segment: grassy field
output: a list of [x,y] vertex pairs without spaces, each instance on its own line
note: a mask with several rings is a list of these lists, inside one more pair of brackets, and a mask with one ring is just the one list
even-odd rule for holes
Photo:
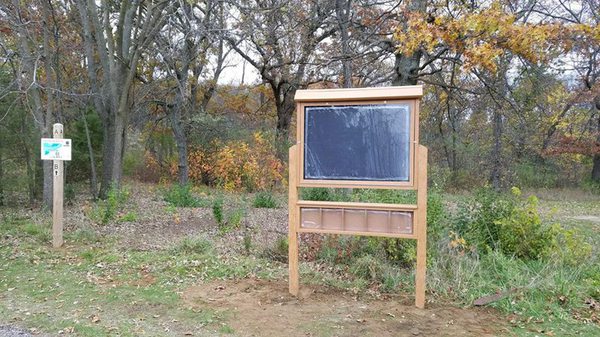
[[[286,248],[280,234],[264,234],[272,240],[262,246],[246,237],[247,226],[229,228],[226,233],[213,229],[221,227],[212,217],[199,225],[193,221],[203,209],[208,214],[217,196],[198,193],[205,203],[186,216],[185,210],[166,204],[150,207],[151,212],[164,213],[170,220],[155,220],[164,232],[172,225],[198,227],[193,234],[177,232],[172,241],[157,249],[140,249],[122,234],[106,235],[106,228],[112,226],[149,228],[150,222],[143,224],[148,215],[134,197],[127,201],[129,208],[116,211],[116,218],[127,218],[119,224],[115,219],[103,224],[84,223],[67,227],[65,248],[51,249],[49,216],[37,211],[1,209],[0,230],[0,323],[23,327],[39,333],[90,336],[120,335],[125,336],[174,336],[265,335],[267,327],[287,330],[289,335],[332,336],[351,336],[358,332],[366,336],[392,336],[398,334],[398,327],[405,327],[407,336],[416,333],[450,335],[454,332],[466,331],[468,335],[570,335],[599,336],[600,268],[597,264],[600,244],[600,197],[570,191],[536,191],[541,198],[539,207],[544,220],[560,222],[564,227],[579,229],[594,250],[586,263],[572,266],[535,261],[525,262],[497,254],[475,258],[458,255],[441,255],[430,261],[429,273],[428,311],[439,315],[439,320],[424,317],[412,308],[412,269],[382,265],[370,255],[364,255],[352,264],[338,263],[322,249],[318,258],[301,264],[302,280],[308,292],[304,299],[298,300],[286,296],[287,264],[282,259]],[[508,296],[489,305],[493,310],[473,308],[472,303],[476,298],[509,290]],[[252,196],[246,196],[233,202],[234,196],[225,196],[224,202],[246,209],[245,218],[253,206]],[[448,209],[465,197],[460,195],[446,195],[442,197]],[[253,317],[257,306],[264,305],[265,315]],[[285,220],[285,202],[280,200],[279,212]],[[286,321],[283,316],[299,316],[299,322]],[[346,306],[348,310],[332,313],[330,308]],[[266,323],[252,327],[253,322],[258,322],[267,317]],[[261,226],[253,228],[256,238]],[[76,203],[72,209],[83,207]],[[236,214],[226,208],[225,213]]]

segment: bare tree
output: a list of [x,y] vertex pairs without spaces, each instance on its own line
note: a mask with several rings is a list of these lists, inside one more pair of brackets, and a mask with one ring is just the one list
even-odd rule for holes
[[263,82],[268,83],[273,93],[277,115],[277,132],[280,139],[287,140],[292,116],[295,108],[294,97],[296,90],[305,86],[313,70],[316,48],[338,28],[332,21],[334,6],[330,1],[315,0],[309,1],[274,0],[260,1],[252,1],[244,0],[233,3],[239,14],[235,21],[234,30],[226,39],[235,51],[258,71]]
[[[59,46],[59,28],[55,16],[55,10],[51,1],[36,1],[35,6],[39,11],[32,8],[17,0],[13,0],[10,4],[4,3],[0,6],[14,31],[18,47],[19,69],[15,75],[24,106],[30,107],[36,127],[40,137],[51,137],[51,128],[53,123],[60,114],[57,110],[59,95],[60,68],[58,60]],[[48,206],[52,206],[52,169],[50,160],[42,162],[43,170],[43,203]],[[29,157],[33,155],[29,145],[23,150],[27,157],[28,172],[33,172],[31,161],[37,160]],[[35,186],[30,184],[30,199],[32,199]],[[33,183],[33,177],[29,177],[30,183]]]
[[[187,137],[185,127],[185,118],[193,113],[204,113],[207,105],[214,94],[218,79],[223,69],[226,55],[224,49],[223,32],[225,28],[224,5],[221,1],[197,1],[196,2],[182,1],[177,1],[177,9],[171,17],[161,33],[156,39],[155,47],[162,59],[165,71],[169,78],[175,81],[174,95],[167,95],[174,97],[170,102],[161,102],[171,123],[178,152],[178,176],[180,185],[188,183],[189,175],[187,152]],[[201,98],[197,98],[199,86],[203,86],[203,94]],[[208,69],[212,62],[214,67]]]
[[144,53],[166,21],[172,7],[170,1],[145,1],[137,0],[115,3],[108,1],[76,0],[84,35],[84,45],[87,61],[88,74],[94,98],[94,105],[102,120],[104,129],[103,171],[100,196],[104,197],[112,184],[120,185],[122,171],[122,162],[125,145],[129,114],[131,107],[131,89],[136,76],[137,67]]

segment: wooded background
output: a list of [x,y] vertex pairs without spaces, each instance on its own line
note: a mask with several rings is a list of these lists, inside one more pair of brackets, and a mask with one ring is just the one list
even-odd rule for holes
[[89,182],[91,196],[103,197],[112,186],[118,186],[124,174],[148,181],[172,180],[177,182],[215,185],[230,189],[263,190],[285,185],[286,149],[294,140],[294,93],[299,89],[425,84],[421,121],[421,143],[430,148],[431,184],[439,188],[470,188],[488,183],[498,189],[514,185],[531,187],[596,186],[600,183],[600,4],[599,0],[429,0],[396,1],[376,0],[155,1],[35,0],[31,1],[7,0],[0,2],[0,205],[52,201],[51,162],[39,160],[39,138],[51,136],[52,123],[64,123],[66,137],[74,140],[73,161],[67,164],[67,183]]

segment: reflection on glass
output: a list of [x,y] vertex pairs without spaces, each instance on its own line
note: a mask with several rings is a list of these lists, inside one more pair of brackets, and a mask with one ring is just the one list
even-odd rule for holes
[[344,229],[350,231],[366,231],[366,223],[365,210],[344,209],[345,217]]
[[359,209],[340,209],[318,208],[301,208],[300,214],[301,214],[300,224],[301,228],[314,229],[337,230],[342,230],[352,232],[367,232],[380,233],[403,234],[413,234],[413,213],[401,211],[386,211]]
[[301,228],[321,228],[321,208],[301,208]]
[[390,212],[386,211],[378,211],[368,210],[367,214],[368,232],[390,232],[389,226],[390,222]]
[[322,225],[324,229],[333,230],[338,230],[342,229],[342,215],[343,209],[322,209]]
[[391,233],[413,234],[413,212],[391,212]]
[[410,106],[406,104],[392,104],[388,105],[319,106],[305,107],[304,169],[305,179],[390,181],[408,181],[410,172],[409,164],[410,144]]

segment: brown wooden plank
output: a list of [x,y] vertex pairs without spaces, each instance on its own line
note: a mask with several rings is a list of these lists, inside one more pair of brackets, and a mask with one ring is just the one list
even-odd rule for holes
[[317,89],[297,90],[294,98],[296,102],[313,102],[336,101],[361,100],[387,100],[413,98],[421,98],[423,95],[423,87],[420,85],[412,86],[381,87],[367,88],[356,88],[334,89]]
[[297,176],[297,159],[298,155],[297,146],[295,145],[289,148],[289,192],[288,196],[289,220],[289,231],[288,246],[289,252],[288,256],[289,262],[289,293],[297,297],[299,289],[299,284],[298,261],[299,256],[298,247],[298,223],[299,217],[297,204],[297,196],[298,194],[296,182]]
[[415,277],[415,305],[419,308],[424,308],[425,304],[426,276],[426,259],[427,223],[426,219],[427,215],[427,158],[428,151],[426,147],[418,145],[418,158],[417,162],[418,166],[417,175],[417,202],[418,208],[415,214],[414,225],[413,229],[417,238],[417,263]]
[[417,205],[405,204],[395,204],[373,203],[347,202],[319,201],[302,200],[298,200],[297,205],[301,207],[309,207],[314,208],[318,207],[325,208],[344,208],[361,209],[374,210],[409,211],[413,211],[417,209]]

